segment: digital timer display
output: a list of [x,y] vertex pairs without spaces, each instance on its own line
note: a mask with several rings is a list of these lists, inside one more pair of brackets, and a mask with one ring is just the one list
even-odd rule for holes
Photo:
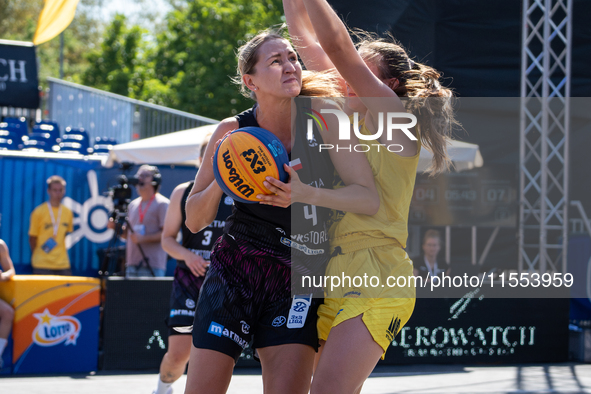
[[410,224],[417,225],[441,226],[454,225],[495,227],[497,226],[512,227],[516,225],[518,208],[517,183],[515,176],[515,168],[508,166],[495,166],[475,169],[458,173],[451,172],[434,177],[422,174],[417,175],[410,211],[409,220]]

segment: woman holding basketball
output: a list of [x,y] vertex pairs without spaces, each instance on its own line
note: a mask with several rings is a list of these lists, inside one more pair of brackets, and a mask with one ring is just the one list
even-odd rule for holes
[[[312,231],[328,233],[328,210],[300,204],[291,209],[263,204],[247,204],[236,202],[233,213],[226,222],[225,233],[214,246],[210,267],[202,287],[196,311],[186,392],[225,393],[229,385],[234,363],[254,335],[253,347],[257,349],[262,366],[265,393],[308,393],[317,342],[316,315],[319,299],[291,297],[291,260],[294,249],[290,239],[294,232]],[[262,127],[278,136],[294,161],[297,153],[303,168],[289,173],[293,176],[323,188],[315,194],[331,200],[330,207],[367,214],[377,213],[379,202],[370,168],[363,154],[337,155],[329,157],[326,152],[310,151],[306,134],[298,124],[292,134],[293,115],[292,98],[302,94],[313,96],[337,96],[330,79],[322,75],[303,76],[295,52],[287,40],[277,33],[266,31],[257,35],[239,50],[239,72],[243,91],[249,93],[258,102],[252,109],[222,121],[210,141],[218,141],[228,132],[244,126]],[[187,228],[197,232],[214,219],[222,192],[214,177],[212,160],[216,144],[210,144],[206,149],[204,162],[196,177],[195,184],[187,201]],[[328,237],[323,235],[321,244],[313,245],[302,240],[298,250],[314,250],[310,256],[304,254],[303,274],[319,269],[323,274],[328,256]],[[315,220],[308,220],[304,229],[292,229],[292,212],[301,212],[302,217],[313,210]],[[346,186],[342,191],[331,190],[335,168],[340,173]],[[303,321],[291,322],[285,319],[294,308],[306,312]],[[316,140],[337,144],[336,137],[329,133],[321,135],[314,130]],[[281,207],[289,198],[285,191],[281,191]],[[328,124],[333,130],[337,130],[336,124]],[[319,257],[307,260],[315,252]]]
[[[314,374],[311,393],[360,393],[363,384],[396,335],[409,319],[415,304],[415,287],[383,287],[389,277],[408,277],[412,275],[412,262],[404,250],[407,237],[407,221],[421,145],[433,151],[434,159],[431,172],[439,172],[450,166],[446,147],[454,120],[450,103],[451,91],[440,86],[438,72],[429,67],[413,62],[401,47],[388,40],[374,40],[367,34],[356,49],[344,25],[325,0],[284,0],[286,15],[291,33],[302,34],[304,60],[312,69],[323,70],[334,66],[346,82],[348,108],[357,113],[361,134],[374,135],[387,120],[379,118],[390,112],[411,112],[418,118],[418,126],[413,129],[414,139],[399,131],[393,133],[390,140],[385,132],[378,139],[379,143],[365,153],[371,166],[380,198],[380,207],[377,215],[367,216],[347,212],[342,219],[331,228],[331,246],[339,254],[329,261],[326,276],[378,276],[383,286],[370,287],[352,286],[329,290],[324,304],[319,307],[318,331],[321,342],[321,351]],[[394,143],[403,148],[397,153],[388,151],[384,146]],[[398,96],[405,96],[409,98],[404,105]],[[265,197],[271,204],[276,197]],[[281,183],[273,181],[274,186],[283,187]]]

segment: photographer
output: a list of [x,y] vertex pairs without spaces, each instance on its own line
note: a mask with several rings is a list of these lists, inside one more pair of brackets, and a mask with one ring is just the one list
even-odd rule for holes
[[[123,225],[122,237],[127,239],[126,254],[126,271],[125,276],[129,278],[133,277],[152,276],[159,277],[164,276],[166,270],[167,256],[161,245],[161,235],[169,202],[167,198],[158,193],[161,177],[157,167],[143,164],[138,170],[135,176],[137,180],[136,190],[140,196],[131,202],[128,207],[128,222]],[[114,229],[116,224],[111,217],[108,228]]]

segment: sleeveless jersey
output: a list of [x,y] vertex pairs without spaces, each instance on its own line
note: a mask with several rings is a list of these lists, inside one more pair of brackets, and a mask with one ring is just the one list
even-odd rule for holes
[[[291,207],[292,216],[291,220],[292,226],[291,238],[288,243],[292,250],[292,282],[301,285],[302,281],[297,279],[299,275],[324,275],[326,266],[330,257],[329,224],[332,214],[332,210],[328,208],[295,202]],[[311,136],[308,135],[307,124],[308,117],[303,114],[312,107],[310,98],[298,97],[295,101],[298,113],[295,126],[296,132],[290,160],[292,168],[296,169],[301,182],[317,188],[325,188],[332,189],[335,177],[335,169],[327,150],[320,151],[320,144],[324,143],[322,136],[314,122]]]
[[[378,212],[372,216],[357,214],[348,212],[336,223],[331,228],[331,247],[340,247],[342,252],[346,253],[362,249],[396,243],[402,247],[406,247],[409,209],[414,188],[421,146],[419,138],[417,154],[411,157],[404,157],[388,151],[385,145],[373,146],[365,153],[373,173],[380,200],[380,206]],[[359,121],[360,133],[371,135],[363,119]]]
[[[243,213],[257,217],[264,221],[272,224],[276,227],[280,227],[289,234],[291,230],[290,228],[291,222],[290,209],[288,208],[275,207],[256,203],[251,204],[234,201],[235,209]],[[256,119],[256,105],[251,108],[235,116],[239,124],[239,128],[246,127],[260,127]]]
[[[275,249],[291,254],[292,273],[305,275],[316,274],[323,274],[330,255],[329,251],[328,224],[331,214],[331,209],[296,203],[287,208],[273,207],[261,204],[247,204],[236,202],[234,212],[230,220],[232,225],[228,232],[243,237],[256,244],[263,244],[267,250],[278,240],[281,245]],[[306,119],[299,115],[296,119],[296,132],[294,142],[290,156],[291,164],[296,170],[301,181],[314,187],[332,188],[334,177],[334,168],[327,151],[320,152],[318,145],[323,143],[322,137],[314,124],[312,140],[307,140]],[[260,127],[256,121],[255,107],[236,116],[240,127],[252,126]],[[299,114],[304,113],[304,107],[311,107],[310,99],[298,98],[296,102]],[[270,239],[266,242],[264,233]],[[252,223],[248,227],[249,217]]]
[[[223,231],[226,219],[231,213],[233,199],[224,194],[220,202],[215,220],[208,226],[197,233],[193,233],[185,226],[186,216],[185,204],[188,197],[193,186],[194,182],[191,182],[183,194],[181,201],[181,207],[182,221],[181,226],[182,242],[182,246],[201,256],[206,260],[210,260],[211,249],[216,240],[223,235]],[[183,260],[179,260],[176,265],[184,268],[188,268]]]

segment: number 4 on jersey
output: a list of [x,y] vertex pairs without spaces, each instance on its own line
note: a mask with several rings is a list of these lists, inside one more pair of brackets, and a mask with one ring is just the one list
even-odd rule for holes
[[304,218],[307,219],[312,219],[313,223],[313,226],[316,226],[317,222],[316,206],[312,205],[305,205],[304,208]]

